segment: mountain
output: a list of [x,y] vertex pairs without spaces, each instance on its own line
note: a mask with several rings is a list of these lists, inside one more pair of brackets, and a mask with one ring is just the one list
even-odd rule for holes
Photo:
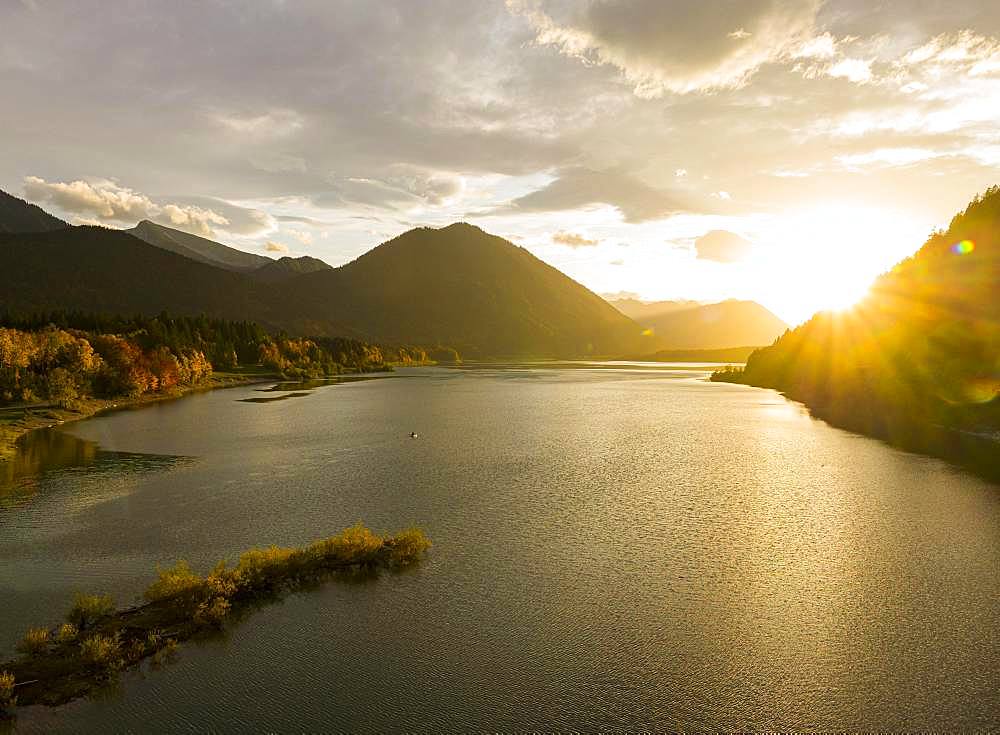
[[885,439],[904,448],[933,453],[1000,470],[1000,298],[1000,187],[993,187],[953,218],[947,231],[935,233],[916,253],[876,281],[867,297],[846,313],[822,313],[782,337],[774,345],[751,354],[744,371],[721,374],[720,378],[781,390],[832,423]]
[[0,190],[0,233],[41,232],[63,229],[70,227],[68,223],[46,212],[39,207]]
[[332,270],[332,266],[321,260],[309,256],[293,257],[285,256],[275,261],[271,261],[264,265],[250,272],[253,278],[262,281],[272,283],[286,280],[298,275],[324,270]]
[[390,345],[447,346],[469,357],[571,357],[653,352],[660,346],[655,340],[641,335],[641,328],[592,292],[515,245],[467,224],[413,230],[377,247],[351,263],[335,269],[296,259],[284,264],[268,260],[265,268],[315,270],[272,281],[206,263],[204,254],[173,238],[165,249],[162,227],[145,223],[136,229],[146,235],[160,238],[156,247],[126,231],[79,226],[51,232],[0,235],[0,306],[15,313],[72,310],[124,315],[170,313],[257,321],[266,327],[303,335],[355,337]]
[[[310,308],[290,295],[276,302],[268,286],[243,275],[205,264],[149,244],[124,231],[86,226],[47,232],[0,235],[0,305],[9,311],[23,313],[69,310],[126,315],[140,314],[155,315],[165,310],[178,315],[206,314],[215,317],[234,319],[252,319],[270,327],[280,327],[298,312]],[[327,325],[327,333],[335,331],[333,325]]]
[[706,305],[688,301],[667,301],[647,303],[631,299],[611,301],[612,305],[647,329],[651,329],[667,349],[680,349],[685,350],[730,348],[742,345],[768,345],[788,329],[788,325],[764,307],[753,301],[730,300]]
[[154,246],[183,256],[187,258],[229,270],[243,272],[254,270],[275,262],[271,259],[260,255],[244,252],[205,238],[175,229],[154,223],[148,220],[142,220],[134,228],[125,231]]
[[685,300],[646,302],[635,298],[617,298],[608,300],[614,307],[633,320],[639,322],[665,314],[699,307],[703,304],[697,301]]
[[417,228],[386,242],[341,268],[302,275],[286,283],[285,294],[293,292],[316,303],[319,315],[349,324],[371,341],[388,343],[441,344],[456,348],[464,356],[496,357],[509,356],[559,357],[614,354],[657,349],[657,341],[641,335],[641,328],[591,291],[519,247],[469,224],[458,223],[439,229]]
[[250,274],[258,281],[273,283],[298,275],[333,268],[325,262],[309,256],[295,258],[286,256],[276,260],[263,256],[245,252],[202,237],[154,223],[144,219],[127,232],[152,245],[199,262],[237,272]]

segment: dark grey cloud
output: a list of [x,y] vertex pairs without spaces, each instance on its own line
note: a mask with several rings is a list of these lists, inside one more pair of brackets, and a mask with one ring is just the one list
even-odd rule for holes
[[762,64],[790,57],[795,49],[814,35],[816,15],[822,0],[670,0],[633,0],[624,3],[593,0],[569,3],[541,0],[508,0],[508,7],[530,19],[540,43],[554,46],[566,54],[617,67],[643,96],[655,96],[667,91],[684,93],[743,85]]
[[575,209],[594,204],[607,204],[618,208],[626,222],[634,223],[663,218],[680,212],[693,211],[687,195],[663,190],[651,186],[628,174],[610,171],[597,171],[582,167],[573,167],[558,171],[555,179],[542,188],[513,200],[510,204],[510,209],[523,212],[559,211]]
[[818,15],[818,22],[840,36],[867,36],[883,32],[887,39],[893,38],[905,43],[912,43],[933,35],[973,27],[982,33],[1000,34],[1000,16],[994,3],[981,0],[894,0],[837,0],[824,3]]
[[[189,190],[215,197],[244,198],[325,192],[333,179],[392,178],[395,167],[413,167],[430,172],[412,194],[429,200],[448,196],[447,185],[435,179],[435,172],[527,173],[562,163],[577,152],[554,131],[552,114],[538,109],[547,87],[524,80],[525,67],[545,60],[520,51],[531,33],[499,4],[438,0],[426,3],[295,2],[207,3],[179,0],[167,6],[149,0],[118,4],[50,0],[31,10],[18,5],[0,7],[0,88],[19,104],[1,106],[0,124],[20,145],[9,152],[13,170],[49,178],[112,176],[146,192]],[[35,122],[43,119],[51,122],[44,131]],[[559,120],[571,125],[573,114]]]

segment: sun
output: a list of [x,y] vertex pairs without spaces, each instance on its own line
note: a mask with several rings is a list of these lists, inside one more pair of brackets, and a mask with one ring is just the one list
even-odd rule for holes
[[801,323],[818,311],[847,310],[865,297],[877,277],[920,246],[921,239],[912,217],[852,202],[829,202],[787,213],[776,219],[773,230],[766,235],[771,245],[763,251],[759,266],[765,292],[761,299],[790,324]]

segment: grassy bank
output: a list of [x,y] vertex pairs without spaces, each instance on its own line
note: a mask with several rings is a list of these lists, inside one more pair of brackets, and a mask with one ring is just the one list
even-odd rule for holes
[[23,403],[0,407],[0,462],[7,460],[15,453],[17,440],[30,431],[91,417],[101,412],[139,406],[180,397],[194,392],[259,383],[282,379],[280,375],[266,369],[256,367],[213,373],[211,377],[193,386],[177,386],[160,392],[143,394],[137,397],[95,398],[83,398],[73,402],[72,407],[64,407],[54,403],[46,402]]
[[158,570],[158,577],[144,592],[145,604],[117,611],[110,597],[78,594],[63,624],[54,628],[31,628],[18,645],[19,657],[0,665],[0,713],[12,714],[16,705],[60,705],[94,692],[123,670],[139,667],[146,658],[158,663],[174,654],[180,642],[224,627],[234,616],[265,600],[341,574],[399,569],[417,563],[432,544],[419,529],[409,529],[393,535],[378,535],[359,524],[337,535],[297,548],[272,547],[245,551],[232,568],[224,560],[204,576],[197,574],[182,560],[172,568]]

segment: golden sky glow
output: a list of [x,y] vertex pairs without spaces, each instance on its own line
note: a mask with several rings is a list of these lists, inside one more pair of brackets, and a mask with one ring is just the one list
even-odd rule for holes
[[144,217],[259,253],[308,254],[338,265],[410,227],[466,220],[514,241],[601,294],[628,292],[647,299],[756,299],[790,322],[854,301],[878,274],[915,249],[973,195],[1000,180],[1000,5],[973,0],[938,3],[797,0],[726,2],[722,0],[538,0],[353,3],[121,4],[109,24],[104,3],[17,1],[0,6],[0,84],[9,103],[1,107],[0,186],[72,220],[128,227]]

